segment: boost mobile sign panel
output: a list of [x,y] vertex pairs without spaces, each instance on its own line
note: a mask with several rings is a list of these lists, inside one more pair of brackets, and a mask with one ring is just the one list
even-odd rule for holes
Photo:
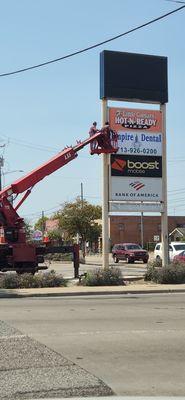
[[156,156],[157,157],[147,156],[140,156],[124,155],[126,156],[120,155],[115,154],[111,156],[111,177],[117,177],[115,176],[124,177],[149,177],[162,178],[162,157]]
[[109,108],[109,119],[111,128],[118,133],[118,146],[119,148],[117,154],[127,154],[150,155],[155,155],[162,156],[162,116],[160,111],[154,110],[142,110],[122,108]]

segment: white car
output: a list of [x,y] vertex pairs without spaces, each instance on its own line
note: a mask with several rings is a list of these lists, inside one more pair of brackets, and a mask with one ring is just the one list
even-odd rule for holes
[[[177,241],[179,242],[171,242],[169,245],[169,256],[171,262],[175,256],[182,252],[184,250],[185,252],[185,242],[181,242]],[[154,258],[157,260],[161,260],[162,258],[162,243],[157,243],[154,250]]]

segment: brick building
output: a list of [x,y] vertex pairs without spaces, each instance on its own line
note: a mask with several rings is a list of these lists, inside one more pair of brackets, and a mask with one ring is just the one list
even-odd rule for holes
[[[112,245],[116,243],[125,242],[134,242],[141,243],[141,218],[138,214],[138,216],[129,215],[131,216],[112,216],[110,219],[110,236]],[[154,236],[159,236],[161,241],[161,220],[160,216],[143,216],[143,241],[145,244],[150,242],[154,242]],[[185,227],[185,216],[168,216],[168,223],[169,233],[173,231],[176,227]]]

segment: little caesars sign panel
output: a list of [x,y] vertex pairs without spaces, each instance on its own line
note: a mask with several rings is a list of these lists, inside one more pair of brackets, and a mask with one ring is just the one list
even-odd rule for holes
[[109,116],[111,127],[114,130],[118,133],[118,142],[119,148],[117,154],[127,154],[150,155],[162,155],[162,125],[161,111],[145,110],[128,109],[118,108],[109,108]]
[[162,199],[162,120],[160,111],[152,110],[142,110],[119,108],[109,108],[109,117],[111,128],[118,133],[118,144],[119,148],[117,154],[111,155],[110,176],[110,201],[141,201],[160,202]]

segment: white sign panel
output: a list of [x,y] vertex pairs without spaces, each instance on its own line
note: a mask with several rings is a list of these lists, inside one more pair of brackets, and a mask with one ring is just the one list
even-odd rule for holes
[[133,203],[135,202],[125,203],[109,202],[109,215],[117,214],[115,213],[118,212],[162,212],[163,210],[163,204],[161,203]]
[[154,241],[157,242],[160,240],[160,236],[158,235],[154,235]]
[[113,200],[120,201],[149,201],[158,202],[162,201],[162,178],[150,178],[124,177],[111,177],[110,182],[110,200],[115,201]]
[[122,130],[118,130],[118,150],[117,154],[119,154],[132,155],[130,154],[136,155],[161,156],[162,154],[162,134],[160,133],[149,133],[145,131],[136,131],[130,132]]

